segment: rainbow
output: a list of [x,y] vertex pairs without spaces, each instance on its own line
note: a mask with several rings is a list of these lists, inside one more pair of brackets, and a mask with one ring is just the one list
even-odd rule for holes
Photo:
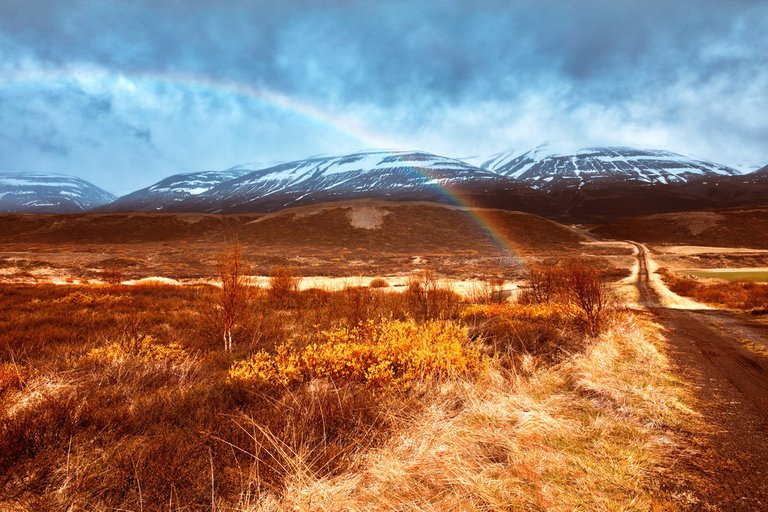
[[[372,130],[358,119],[341,113],[329,111],[302,100],[278,92],[233,81],[215,79],[205,76],[186,73],[162,73],[147,71],[132,72],[128,75],[111,73],[100,68],[78,67],[62,69],[30,69],[0,73],[0,89],[21,86],[69,83],[85,86],[103,83],[110,80],[129,89],[144,85],[159,87],[173,86],[196,92],[211,92],[239,97],[304,118],[310,123],[321,126],[350,138],[367,147],[388,149],[400,147],[397,142]],[[505,255],[515,258],[518,253],[512,241],[504,235],[499,222],[490,210],[478,208],[456,191],[441,185],[436,185],[444,196],[457,206],[461,207],[490,238]],[[428,168],[416,168],[417,172],[428,178],[433,178]]]

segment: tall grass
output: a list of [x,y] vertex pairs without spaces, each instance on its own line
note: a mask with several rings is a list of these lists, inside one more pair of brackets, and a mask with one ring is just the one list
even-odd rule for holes
[[679,390],[666,380],[663,356],[655,350],[656,328],[636,318],[605,312],[598,334],[587,330],[579,307],[563,302],[467,304],[428,273],[415,276],[405,293],[358,286],[335,292],[288,287],[276,295],[273,290],[249,290],[253,295],[232,326],[231,352],[222,350],[222,327],[205,313],[218,289],[163,286],[7,286],[0,288],[0,309],[13,312],[0,318],[0,508],[27,510],[193,509],[405,510],[560,508],[640,508],[652,502],[650,476],[663,464],[665,427],[680,419]]
[[296,470],[281,493],[262,495],[242,508],[249,511],[306,510],[651,510],[675,506],[658,493],[656,475],[670,464],[675,449],[671,432],[690,418],[682,389],[669,375],[668,363],[658,348],[660,337],[658,327],[638,318],[621,315],[581,353],[556,366],[539,366],[530,355],[525,366],[511,372],[495,365],[478,381],[459,380],[428,392],[428,406],[416,414],[394,414],[400,428],[383,446],[361,453],[351,469],[337,475],[319,476],[303,469],[301,459],[294,456]]

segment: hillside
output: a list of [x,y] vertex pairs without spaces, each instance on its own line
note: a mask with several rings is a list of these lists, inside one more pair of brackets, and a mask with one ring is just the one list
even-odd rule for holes
[[[117,213],[62,216],[52,215],[0,215],[0,236],[6,259],[18,257],[18,252],[35,249],[37,258],[54,266],[99,268],[115,258],[131,262],[127,270],[146,275],[209,275],[215,272],[215,260],[228,241],[237,237],[244,246],[248,257],[262,274],[275,265],[289,265],[307,274],[347,275],[362,272],[404,272],[425,265],[453,274],[468,274],[492,267],[499,270],[500,258],[531,255],[544,256],[579,251],[583,237],[567,227],[531,214],[498,210],[468,210],[432,203],[405,203],[362,200],[300,207],[269,214],[231,215],[159,213],[129,214]],[[487,226],[493,224],[497,239],[491,236]],[[498,242],[498,238],[504,239],[511,252]],[[506,265],[515,266],[514,257]]]
[[629,239],[645,243],[658,244],[688,245],[730,247],[740,247],[760,249],[768,249],[768,207],[755,207],[683,212],[679,213],[630,217],[595,227],[591,230],[599,236],[620,239]]
[[235,167],[222,171],[207,171],[174,175],[164,179],[148,187],[141,189],[119,198],[115,201],[100,208],[99,211],[161,211],[169,209],[176,203],[201,194],[222,183],[239,177],[252,171],[257,167],[245,165]]
[[116,200],[114,195],[82,179],[71,176],[49,173],[0,173],[0,212],[57,213],[73,213],[87,211]]

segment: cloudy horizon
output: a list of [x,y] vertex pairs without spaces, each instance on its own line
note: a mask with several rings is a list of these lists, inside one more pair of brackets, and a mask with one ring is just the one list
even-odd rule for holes
[[76,175],[119,195],[177,173],[221,169],[244,163],[270,164],[320,154],[338,154],[375,147],[419,149],[455,158],[526,149],[554,140],[573,147],[619,145],[664,149],[747,169],[768,164],[768,4],[755,0],[607,1],[555,0],[419,2],[334,1],[289,0],[281,3],[234,0],[222,6],[212,1],[0,0],[0,172],[57,172]]

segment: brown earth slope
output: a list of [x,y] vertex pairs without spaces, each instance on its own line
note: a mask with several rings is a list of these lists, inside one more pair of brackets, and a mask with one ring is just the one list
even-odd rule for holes
[[232,215],[156,213],[132,213],[65,215],[0,215],[0,267],[12,267],[21,259],[29,266],[48,264],[67,268],[96,269],[118,264],[129,274],[160,275],[187,277],[210,275],[215,269],[216,258],[231,240],[238,239],[243,245],[246,257],[256,265],[256,272],[268,272],[273,265],[286,265],[312,275],[356,275],[360,273],[402,272],[424,264],[442,272],[465,275],[513,267],[520,257],[556,255],[580,251],[585,237],[570,228],[535,215],[501,210],[469,210],[431,203],[399,203],[375,201],[357,201],[300,207],[271,214]]
[[601,237],[620,239],[628,239],[651,244],[666,244],[734,247],[743,247],[759,249],[768,249],[768,207],[760,207],[709,210],[631,217],[595,227],[591,230]]

